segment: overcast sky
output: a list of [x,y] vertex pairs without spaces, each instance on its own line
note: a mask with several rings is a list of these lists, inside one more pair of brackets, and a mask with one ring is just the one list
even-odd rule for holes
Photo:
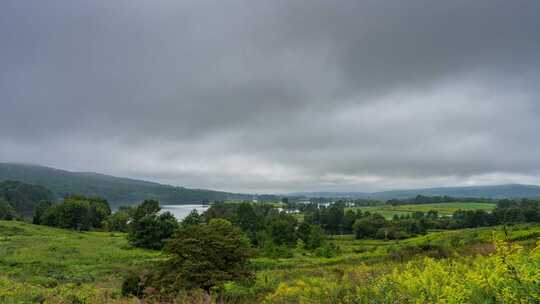
[[148,0],[1,0],[0,5],[0,161],[36,163],[69,170],[90,171],[150,180],[183,186],[247,192],[332,191],[371,191],[399,188],[510,183],[540,184],[540,1],[498,0],[407,1],[359,0],[176,1]]

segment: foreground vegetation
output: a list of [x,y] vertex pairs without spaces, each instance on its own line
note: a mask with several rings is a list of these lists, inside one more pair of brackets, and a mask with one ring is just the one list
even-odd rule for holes
[[[351,235],[335,236],[328,240],[339,249],[339,254],[327,258],[298,246],[292,247],[292,256],[285,258],[271,258],[263,256],[252,258],[248,268],[256,274],[250,283],[226,283],[220,297],[225,303],[252,303],[256,302],[277,303],[461,303],[533,303],[540,300],[538,287],[540,263],[540,253],[536,243],[540,235],[540,227],[535,225],[516,225],[447,231],[431,232],[426,235],[398,241],[370,240],[357,240]],[[158,252],[130,247],[124,234],[100,232],[77,232],[11,221],[0,221],[0,303],[130,303],[135,298],[121,296],[120,287],[125,277],[134,271],[138,273],[165,259]],[[187,303],[206,300],[203,290],[176,294],[176,301]]]
[[264,297],[263,301],[269,303],[538,303],[540,299],[539,273],[540,261],[540,245],[531,250],[525,249],[519,245],[496,240],[494,248],[495,252],[486,257],[481,255],[441,259],[419,256],[406,263],[379,263],[370,265],[366,263],[357,266],[333,268],[334,273],[330,272],[323,276],[305,276],[287,283],[280,283],[275,291]]
[[120,287],[123,279],[130,271],[134,271],[158,261],[161,257],[158,252],[130,247],[124,234],[103,232],[78,232],[12,221],[0,221],[0,303],[106,303],[121,298]]
[[[478,200],[465,202],[445,197],[423,197],[385,202],[364,201],[326,203],[316,202],[299,204],[285,199],[280,203],[216,202],[202,215],[194,211],[181,221],[161,209],[157,200],[146,200],[135,207],[121,207],[113,213],[106,199],[71,194],[59,202],[44,201],[42,195],[32,196],[33,187],[10,187],[10,196],[4,195],[4,220],[0,222],[0,303],[7,303],[162,303],[431,303],[528,303],[540,301],[539,281],[540,257],[540,200]],[[31,218],[10,215],[23,202],[35,207]],[[402,213],[385,219],[377,210]]]

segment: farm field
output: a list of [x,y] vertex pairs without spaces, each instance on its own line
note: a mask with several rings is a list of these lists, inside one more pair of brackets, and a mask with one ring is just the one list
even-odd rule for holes
[[452,215],[452,213],[458,210],[476,210],[480,209],[490,211],[496,207],[496,204],[490,203],[462,202],[452,202],[450,203],[424,204],[400,205],[396,206],[385,205],[383,206],[357,207],[350,209],[359,209],[364,212],[368,211],[371,213],[377,213],[382,215],[388,219],[391,219],[395,215],[406,215],[415,212],[427,212],[431,210],[436,210],[441,215]]

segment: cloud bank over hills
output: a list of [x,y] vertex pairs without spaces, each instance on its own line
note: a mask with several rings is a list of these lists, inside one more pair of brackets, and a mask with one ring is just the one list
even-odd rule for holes
[[374,191],[399,188],[513,183],[540,184],[540,141],[536,140],[540,124],[540,40],[538,36],[540,3],[536,1],[448,1],[435,4],[431,1],[267,1],[127,1],[23,1],[9,0],[0,2],[0,99],[3,105],[0,114],[0,160],[39,163],[73,170],[101,172],[191,187],[243,192],[337,191]]

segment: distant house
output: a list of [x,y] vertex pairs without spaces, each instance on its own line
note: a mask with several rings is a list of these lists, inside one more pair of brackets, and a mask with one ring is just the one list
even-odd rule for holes
[[288,214],[296,214],[300,213],[300,211],[296,209],[284,209],[280,207],[276,209],[280,212],[284,212]]

